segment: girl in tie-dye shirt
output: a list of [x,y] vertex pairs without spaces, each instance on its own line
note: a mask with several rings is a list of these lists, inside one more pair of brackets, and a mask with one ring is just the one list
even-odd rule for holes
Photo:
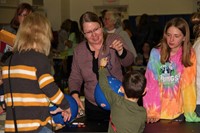
[[189,27],[187,23],[184,19],[180,18],[174,18],[167,23],[164,30],[163,38],[161,42],[157,47],[152,49],[146,71],[145,75],[147,79],[146,94],[143,98],[143,104],[146,109],[147,113],[147,123],[151,123],[156,122],[160,119],[173,119],[178,118],[183,113],[185,117],[187,122],[200,122],[200,118],[196,115],[195,111],[196,103],[196,90],[195,86],[196,66],[196,57],[194,52],[190,43]]

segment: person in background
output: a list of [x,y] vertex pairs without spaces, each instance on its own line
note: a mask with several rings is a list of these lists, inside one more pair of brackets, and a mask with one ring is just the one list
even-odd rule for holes
[[131,25],[128,19],[124,19],[122,22],[122,24],[123,30],[127,32],[131,40],[132,40],[133,36],[132,30],[130,29],[132,29],[131,26]]
[[103,28],[104,26],[104,24],[103,19],[105,15],[105,14],[107,11],[107,9],[105,9],[101,11],[101,16],[99,17],[102,23]]
[[67,50],[67,80],[71,72],[71,68],[72,64],[73,56],[74,49],[77,45],[79,43],[83,40],[82,34],[79,29],[78,23],[76,21],[72,21],[71,24],[70,32],[69,33],[69,37],[67,43],[68,43],[67,46],[68,47]]
[[196,112],[198,115],[199,117],[200,115],[200,54],[199,56],[200,48],[200,13],[198,12],[196,12],[192,14],[191,18],[191,22],[193,25],[193,34],[195,38],[194,37],[194,42],[193,47],[195,51],[197,60],[197,68],[196,66],[197,70],[196,79],[197,95],[197,103]]
[[146,109],[147,113],[147,123],[152,123],[156,122],[161,119],[165,119],[177,121],[196,122],[200,122],[200,119],[195,112],[196,104],[196,99],[197,95],[196,90],[196,58],[194,50],[190,42],[190,33],[188,23],[182,18],[174,18],[167,22],[165,26],[162,40],[157,47],[152,49],[151,52],[150,57],[145,75],[147,80],[146,90],[146,94],[143,98],[143,104]]
[[11,25],[4,26],[3,29],[8,31],[14,34],[16,34],[20,25],[23,21],[25,17],[29,14],[33,12],[33,9],[31,5],[27,3],[23,3],[19,4],[15,12],[14,16],[11,21],[10,24]]
[[73,22],[69,19],[66,19],[61,25],[60,32],[59,30],[58,37],[58,44],[57,48],[58,52],[62,52],[66,51],[69,44],[68,42],[69,34],[71,27],[71,23]]
[[[31,5],[27,3],[22,3],[20,4],[19,4],[15,12],[14,16],[11,21],[9,25],[6,25],[2,27],[2,29],[7,31],[11,33],[16,35],[17,32],[20,25],[23,21],[26,16],[34,11]],[[8,51],[12,51],[12,47],[10,45],[3,42],[1,42],[0,41],[1,45],[5,45],[4,48],[5,46],[5,48],[2,54]],[[2,46],[0,46],[2,47],[4,46]]]
[[53,56],[57,58],[58,56],[58,59],[54,59],[54,66],[55,74],[54,76],[55,80],[58,84],[63,92],[66,86],[66,81],[68,73],[67,72],[67,64],[68,50],[71,45],[70,41],[68,40],[69,38],[70,32],[72,21],[73,20],[67,19],[62,22],[59,32],[58,30],[58,42],[56,50],[54,49],[52,49]]
[[[79,106],[83,110],[85,110],[86,118],[89,120],[104,121],[109,120],[110,112],[105,110],[97,105],[95,101],[94,93],[98,79],[98,70],[99,62],[101,58],[108,57],[109,61],[108,65],[110,74],[118,78],[121,82],[123,77],[121,65],[126,67],[131,65],[134,60],[134,55],[130,52],[128,47],[124,41],[119,35],[115,34],[108,34],[104,32],[101,21],[95,13],[91,12],[86,12],[81,15],[79,22],[81,31],[84,34],[85,40],[78,44],[74,51],[73,58],[72,66],[72,70],[68,81],[70,93],[76,100]],[[79,97],[81,92],[82,82],[83,84],[83,88],[85,99],[85,109]]]
[[145,37],[148,42],[150,42],[151,46],[152,47],[156,46],[160,41],[162,37],[163,29],[161,25],[159,20],[159,16],[157,15],[153,15],[149,16],[149,23],[146,25],[149,25],[149,31],[146,37]]
[[137,103],[139,98],[143,95],[146,83],[146,80],[143,74],[137,71],[130,71],[126,73],[123,79],[122,83],[122,87],[120,87],[121,92],[124,93],[124,96],[121,96],[115,93],[110,87],[107,80],[107,74],[109,74],[107,70],[107,62],[108,62],[107,58],[102,58],[100,62],[99,77],[99,83],[100,87],[104,94],[110,106],[111,113],[109,126],[108,131],[108,133],[114,133],[112,132],[123,133],[143,133],[145,127],[146,117],[146,111],[143,107],[138,105]]
[[135,58],[137,55],[137,53],[131,40],[127,32],[123,30],[122,25],[120,13],[116,11],[112,10],[106,10],[104,16],[103,20],[104,24],[105,31],[108,33],[114,33],[120,35],[128,46],[129,49],[133,54]]
[[142,46],[144,42],[144,41],[149,39],[150,31],[149,15],[147,14],[143,14],[139,17],[137,18],[139,18],[138,23],[136,26],[136,31],[134,33],[133,40],[135,48],[137,52],[137,53],[141,53],[142,51]]
[[147,64],[149,60],[151,48],[150,42],[146,41],[143,43],[142,49],[142,53],[138,53],[138,54],[135,61],[135,65],[143,66],[147,66]]
[[48,57],[50,51],[52,35],[51,27],[50,23],[47,18],[42,15],[38,13],[30,13],[24,20],[20,25],[19,29],[17,33],[15,43],[13,49],[13,53],[6,61],[2,68],[2,73],[4,90],[4,94],[6,105],[6,111],[5,132],[25,132],[52,133],[52,118],[49,111],[49,106],[50,102],[57,105],[59,108],[55,111],[50,113],[62,112],[63,119],[66,121],[70,119],[71,113],[68,102],[61,91],[56,85],[53,77],[51,74],[51,66]]

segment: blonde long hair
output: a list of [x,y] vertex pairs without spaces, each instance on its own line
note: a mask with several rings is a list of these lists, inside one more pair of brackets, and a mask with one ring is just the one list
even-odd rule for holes
[[191,66],[192,64],[191,60],[190,62],[191,52],[191,48],[192,46],[190,42],[190,33],[188,23],[182,18],[174,18],[167,22],[167,23],[164,29],[164,33],[163,38],[159,46],[161,49],[161,59],[160,59],[162,64],[163,64],[167,61],[169,60],[170,54],[170,49],[168,45],[166,40],[165,35],[166,34],[168,29],[172,26],[176,27],[177,28],[182,32],[185,37],[185,41],[183,41],[182,46],[182,64],[186,67]]
[[44,54],[47,56],[49,55],[51,44],[52,36],[52,32],[50,23],[46,17],[39,13],[34,12],[34,13],[29,14],[20,25],[18,32],[16,36],[15,45],[14,43],[13,51],[20,51],[18,52],[28,51],[32,49],[36,51]]

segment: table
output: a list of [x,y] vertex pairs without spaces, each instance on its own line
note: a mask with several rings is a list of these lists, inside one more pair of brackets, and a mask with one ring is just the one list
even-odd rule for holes
[[[200,123],[195,123],[179,122],[168,120],[160,120],[159,122],[151,124],[146,124],[146,126],[144,130],[144,133],[200,133]],[[89,121],[88,121],[84,118],[82,118],[76,121],[77,122],[83,122],[85,123],[85,127],[71,127],[67,126],[62,129],[57,131],[57,133],[64,133],[62,132],[71,133],[77,132],[82,133],[95,133],[99,132],[102,133],[106,133],[108,128],[108,121],[101,122]]]
[[55,132],[58,133],[64,133],[62,132],[71,133],[77,132],[82,133],[95,133],[99,132],[103,133],[107,133],[108,125],[108,121],[96,122],[98,121],[87,121],[85,117],[81,117],[83,118],[78,119],[75,121],[73,122],[80,122],[85,124],[85,127],[81,127],[73,126],[74,125],[70,126],[66,126],[63,128]]
[[150,124],[146,124],[146,126],[144,132],[145,133],[200,133],[200,123],[194,123],[182,122],[178,122],[167,120],[162,120],[156,123]]

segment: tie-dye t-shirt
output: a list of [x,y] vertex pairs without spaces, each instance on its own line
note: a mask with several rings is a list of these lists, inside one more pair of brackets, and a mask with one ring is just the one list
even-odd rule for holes
[[180,48],[175,55],[171,56],[168,62],[163,65],[160,61],[160,50],[154,48],[151,52],[150,57],[145,75],[147,80],[146,90],[146,94],[143,98],[143,104],[146,109],[148,117],[158,118],[163,119],[173,119],[177,117],[184,112],[185,118],[186,116],[186,121],[191,122],[199,122],[200,118],[198,118],[194,112],[196,105],[196,90],[195,86],[196,64],[196,57],[192,49],[191,62],[192,60],[193,65],[189,67],[184,67],[181,61],[182,53],[182,49]]

